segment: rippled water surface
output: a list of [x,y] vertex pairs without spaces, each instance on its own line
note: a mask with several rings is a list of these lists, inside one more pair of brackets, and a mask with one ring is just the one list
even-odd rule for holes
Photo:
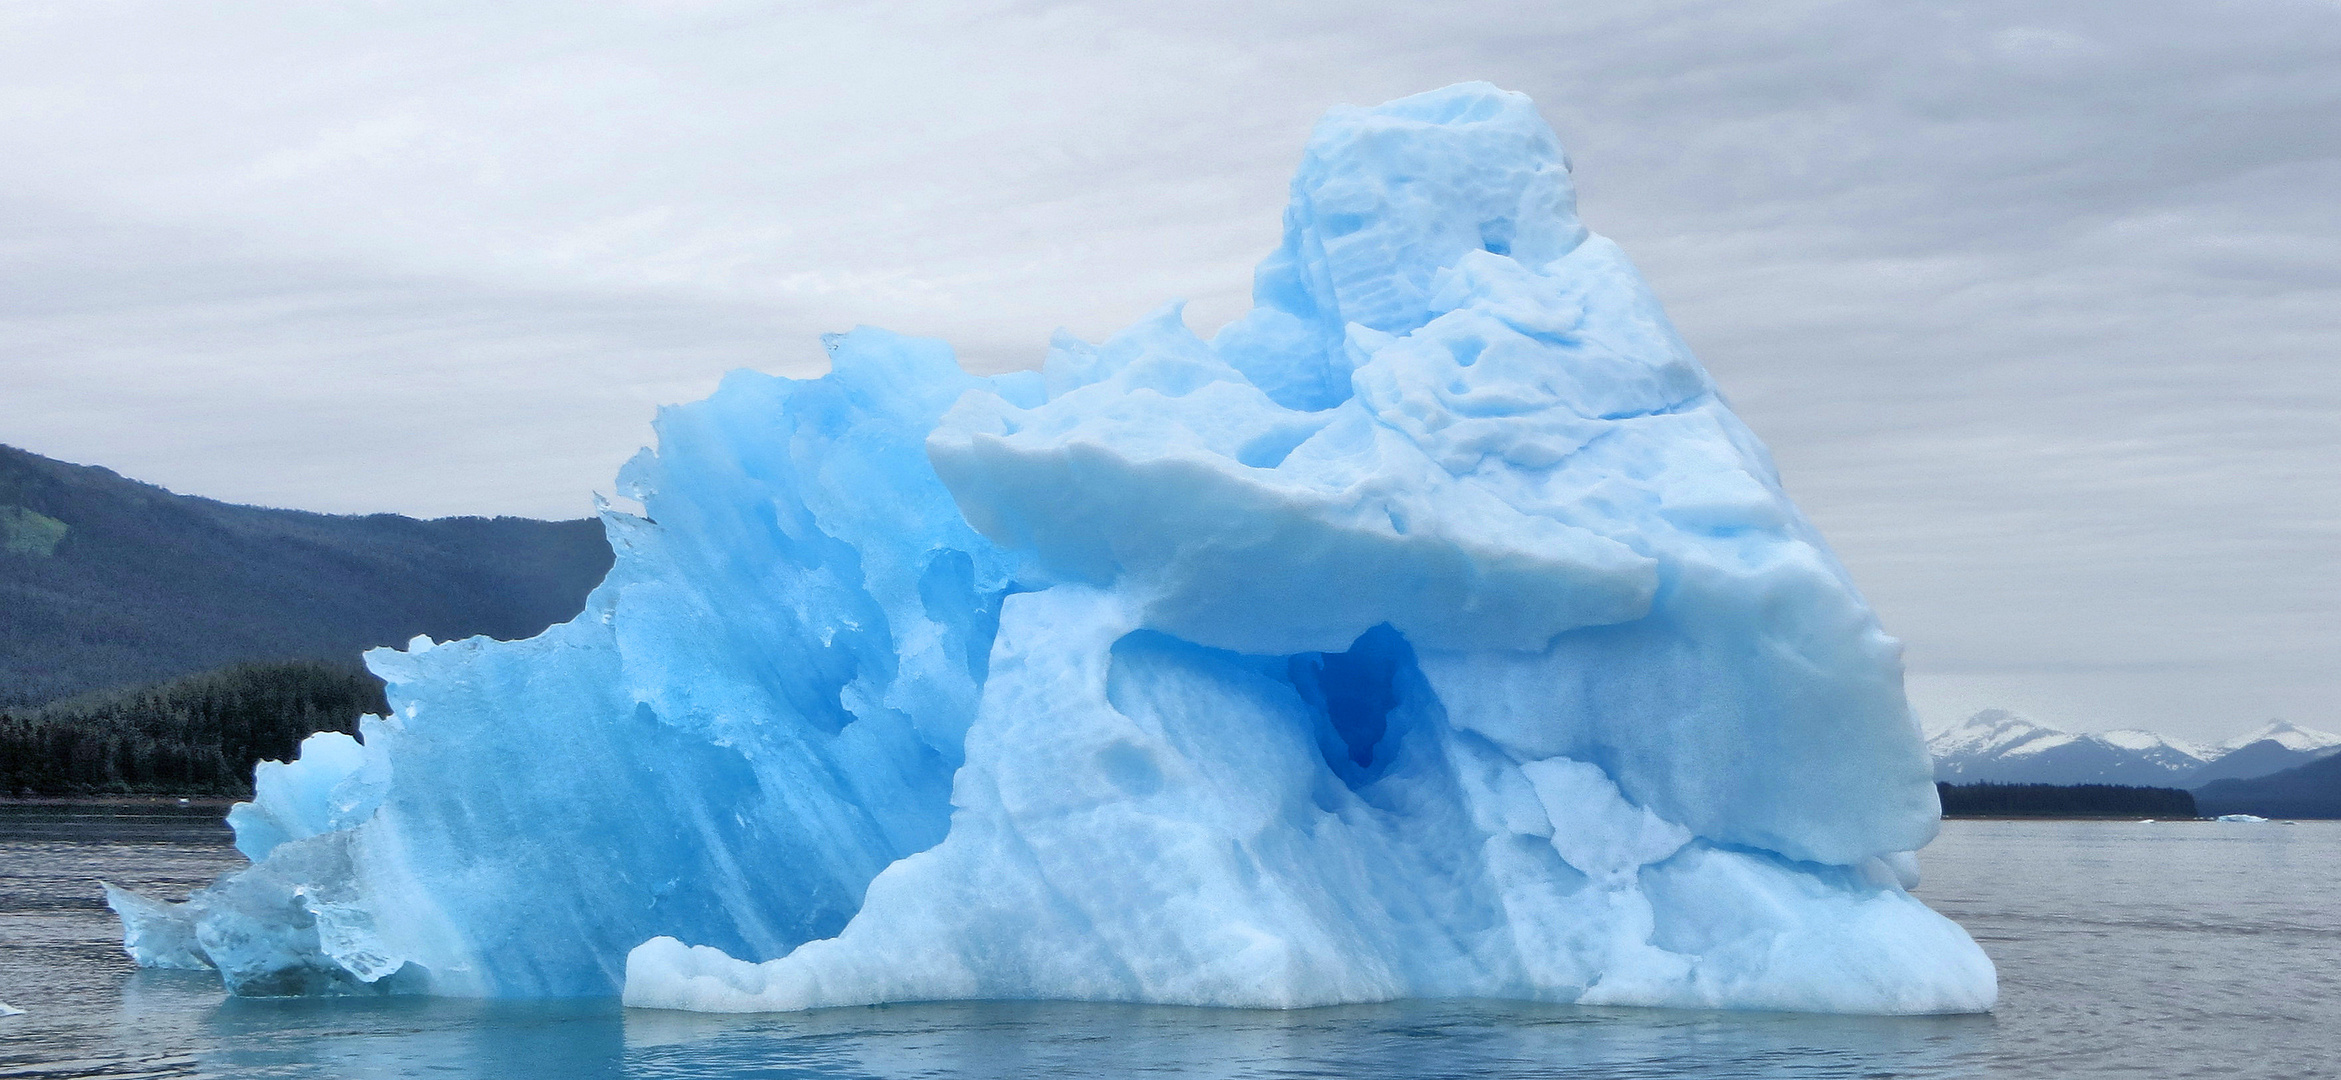
[[176,896],[241,863],[214,809],[0,807],[0,998],[28,1012],[0,1019],[0,1077],[491,1077],[497,1080],[616,1077],[1470,1077],[2341,1077],[2341,825],[1954,821],[1924,854],[1926,900],[1970,928],[2000,966],[2003,1002],[1991,1017],[1855,1018],[1549,1007],[1490,1002],[1422,1002],[1277,1012],[1050,1003],[902,1005],[771,1017],[707,1017],[621,1010],[613,1002],[491,1003],[408,1000],[228,1001],[213,976],[133,970],[94,882],[98,878]]

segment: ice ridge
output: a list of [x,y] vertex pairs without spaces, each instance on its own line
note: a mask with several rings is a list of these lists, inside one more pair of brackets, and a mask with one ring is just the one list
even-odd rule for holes
[[352,741],[319,735],[230,818],[254,866],[176,905],[110,890],[132,954],[151,966],[216,967],[236,993],[612,994],[640,1006],[740,1012],[980,996],[1287,1007],[1426,996],[1889,1013],[1983,1010],[1996,999],[1993,966],[1966,934],[1909,894],[1939,811],[1893,642],[1780,486],[1764,449],[1727,408],[1620,250],[1578,223],[1567,158],[1526,97],[1467,83],[1323,120],[1294,179],[1282,245],[1257,271],[1254,310],[1205,342],[1169,307],[1097,346],[1060,334],[1040,371],[976,379],[940,344],[866,328],[828,339],[831,373],[806,381],[735,372],[709,400],[660,412],[657,442],[620,475],[644,515],[602,509],[617,563],[577,619],[524,642],[473,639],[369,654],[394,706]]

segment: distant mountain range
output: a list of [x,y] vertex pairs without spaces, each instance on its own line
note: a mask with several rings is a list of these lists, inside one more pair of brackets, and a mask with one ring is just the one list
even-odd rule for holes
[[2198,812],[2204,815],[2249,814],[2271,818],[2341,818],[2341,754],[2328,754],[2316,760],[2274,774],[2248,779],[2221,779],[2207,784],[2195,791]]
[[530,636],[575,615],[613,561],[599,522],[467,517],[422,520],[389,514],[341,516],[234,505],[175,493],[95,467],[70,464],[0,445],[0,707],[21,709],[88,691],[159,681],[240,662],[309,659],[352,662],[364,648],[402,643],[420,633],[442,640],[481,634],[510,639]]
[[2075,734],[2040,725],[2006,710],[1980,711],[1965,722],[1929,739],[1937,780],[1954,783],[2109,784],[2193,789],[2218,780],[2263,776],[2300,766],[2341,752],[2341,736],[2277,721],[2212,747],[2201,747],[2135,729]]
[[2256,731],[2221,744],[2204,767],[2188,776],[2186,786],[2198,788],[2215,781],[2264,777],[2331,756],[2341,750],[2341,736],[2317,730],[2299,728],[2285,722],[2273,722]]

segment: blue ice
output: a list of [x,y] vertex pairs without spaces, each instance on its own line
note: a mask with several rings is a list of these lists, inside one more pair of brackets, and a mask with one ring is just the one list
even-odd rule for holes
[[1040,370],[977,379],[942,344],[865,328],[827,339],[831,373],[805,381],[734,372],[707,401],[667,409],[619,484],[646,513],[601,512],[618,560],[578,618],[527,641],[465,640],[370,653],[393,707],[352,739],[319,735],[293,764],[262,766],[255,799],[230,815],[253,866],[176,906],[114,890],[130,949],[144,964],[217,968],[237,993],[613,994],[642,1007],[744,1012],[951,998],[1055,998],[1278,1008],[1442,995],[1641,1005],[1899,1013],[1983,1011],[1997,996],[1993,966],[1967,934],[1909,893],[1939,818],[1929,764],[1902,690],[1899,652],[1618,248],[1579,224],[1567,158],[1525,96],[1466,84],[1324,118],[1293,181],[1282,246],[1258,268],[1252,312],[1203,341],[1171,305],[1100,345],[1059,335]]

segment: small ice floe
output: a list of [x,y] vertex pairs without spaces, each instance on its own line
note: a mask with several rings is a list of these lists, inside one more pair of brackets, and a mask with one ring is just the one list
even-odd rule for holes
[[2218,816],[2215,820],[2222,822],[2255,823],[2264,823],[2270,820],[2264,817],[2248,814],[2230,814]]
[[4,1001],[0,1001],[0,1017],[5,1017],[23,1015],[25,1011],[15,1007]]

